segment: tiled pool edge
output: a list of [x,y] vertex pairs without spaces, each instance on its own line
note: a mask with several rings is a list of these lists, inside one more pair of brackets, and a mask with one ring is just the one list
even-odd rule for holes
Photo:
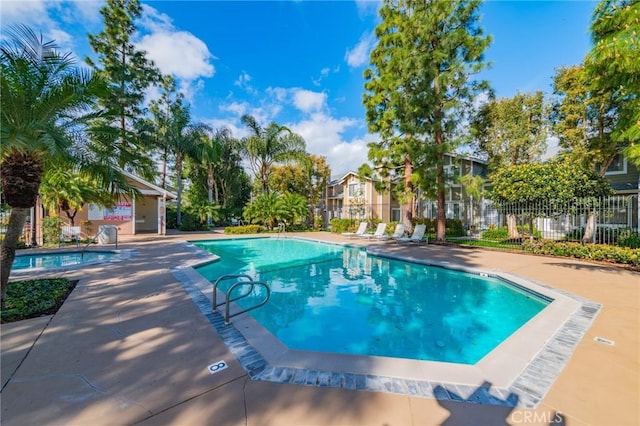
[[[225,325],[222,314],[211,312],[211,302],[184,269],[216,258],[188,243],[186,249],[199,257],[183,267],[171,269],[172,273],[221,337],[230,351],[252,379],[281,383],[408,395],[450,401],[528,408],[535,408],[548,392],[600,311],[601,305],[564,291],[540,283],[536,284],[577,301],[580,305],[512,382],[508,388],[495,387],[488,383],[478,386],[415,380],[387,376],[343,373],[276,366],[271,366],[233,325]],[[517,276],[504,273],[499,274],[506,278]],[[434,263],[429,264],[446,267],[453,265]],[[410,258],[399,257],[404,260],[416,261]]]

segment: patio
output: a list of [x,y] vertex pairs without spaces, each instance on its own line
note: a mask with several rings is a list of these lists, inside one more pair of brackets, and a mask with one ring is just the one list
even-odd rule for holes
[[[388,251],[465,265],[500,270],[546,284],[602,304],[600,312],[563,371],[535,410],[422,398],[413,396],[252,381],[169,270],[193,258],[193,253],[184,250],[183,241],[226,237],[220,232],[211,233],[129,237],[121,242],[122,248],[136,251],[128,261],[68,272],[66,276],[81,281],[56,315],[2,325],[2,424],[7,425],[42,424],[80,425],[97,424],[335,425],[524,424],[640,424],[640,277],[639,273],[575,260],[450,247],[383,244]],[[328,233],[301,234],[301,236],[345,243],[346,237]],[[206,366],[223,359],[229,368],[215,374],[209,374]],[[614,347],[595,341],[598,336],[615,342]],[[378,242],[356,241],[360,244],[380,246]]]

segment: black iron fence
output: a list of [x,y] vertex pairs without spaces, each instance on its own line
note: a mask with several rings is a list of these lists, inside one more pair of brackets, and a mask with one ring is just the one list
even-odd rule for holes
[[[574,199],[570,202],[559,202],[555,200],[548,200],[532,203],[514,203],[501,205],[486,199],[476,200],[467,199],[455,201],[449,200],[445,203],[445,214],[447,218],[459,219],[468,231],[466,239],[519,243],[526,238],[615,245],[631,234],[637,235],[640,230],[638,219],[639,213],[638,194],[597,198]],[[332,218],[363,220],[374,218],[389,221],[402,221],[402,211],[400,207],[387,204],[370,203],[325,210],[325,218],[327,225]],[[437,218],[437,202],[430,200],[421,200],[417,206],[417,217]]]

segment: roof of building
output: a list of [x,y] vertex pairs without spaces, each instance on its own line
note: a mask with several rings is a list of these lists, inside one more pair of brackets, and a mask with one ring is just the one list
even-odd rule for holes
[[163,196],[168,199],[177,199],[177,194],[162,188],[138,176],[128,172],[122,171],[123,174],[127,177],[147,188],[139,188],[140,192],[145,195]]

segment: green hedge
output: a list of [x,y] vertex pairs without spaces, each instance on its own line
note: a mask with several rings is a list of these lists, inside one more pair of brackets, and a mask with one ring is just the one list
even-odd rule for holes
[[[445,232],[446,236],[457,237],[466,236],[467,233],[460,219],[446,219],[445,226]],[[414,226],[417,224],[426,224],[426,234],[435,234],[437,230],[437,219],[433,218],[413,218],[412,222]]]
[[[487,230],[482,233],[482,239],[492,240],[497,241],[503,241],[508,240],[508,229],[505,225],[504,227],[495,228]],[[520,224],[517,228],[522,237],[528,236],[530,234],[529,229],[529,225],[521,226]],[[541,238],[542,234],[534,228],[534,237]]]
[[261,232],[261,227],[258,225],[244,225],[242,226],[237,226],[225,227],[224,232],[226,234],[253,234]]
[[640,249],[607,245],[589,244],[583,244],[575,242],[559,242],[548,240],[524,240],[522,246],[524,250],[531,253],[540,254],[569,257],[599,261],[611,262],[636,266],[640,266]]
[[351,219],[341,219],[335,218],[330,221],[331,227],[331,232],[335,233],[352,232],[356,231],[358,226],[360,222],[359,220]]

